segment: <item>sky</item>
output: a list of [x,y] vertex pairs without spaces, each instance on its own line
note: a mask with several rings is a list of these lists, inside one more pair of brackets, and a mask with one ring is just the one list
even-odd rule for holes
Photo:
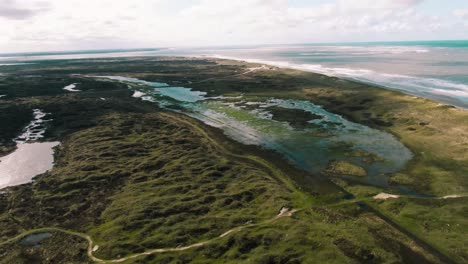
[[208,46],[340,42],[424,40],[468,39],[468,0],[213,0],[0,0],[0,53],[74,50],[89,49],[140,48]]

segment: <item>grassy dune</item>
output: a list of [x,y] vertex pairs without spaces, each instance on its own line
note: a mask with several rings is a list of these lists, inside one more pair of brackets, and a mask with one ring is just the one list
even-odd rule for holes
[[[444,263],[408,234],[412,234],[436,248],[456,262],[466,263],[467,198],[440,200],[403,199],[371,202],[369,197],[385,190],[339,180],[336,185],[293,168],[278,155],[252,146],[244,146],[229,139],[220,132],[188,117],[162,111],[154,104],[131,98],[131,93],[124,84],[98,81],[72,74],[105,75],[121,75],[186,86],[215,95],[239,95],[260,100],[272,97],[309,100],[351,120],[393,133],[416,155],[405,169],[392,177],[392,184],[403,184],[416,191],[440,196],[467,192],[467,145],[466,112],[429,101],[382,89],[310,73],[274,68],[243,74],[251,65],[234,61],[163,58],[132,58],[113,60],[95,60],[51,61],[19,68],[8,67],[4,70],[8,75],[0,76],[0,94],[10,94],[0,101],[0,114],[7,117],[18,110],[21,118],[6,120],[11,126],[0,126],[0,145],[4,153],[12,150],[11,140],[28,120],[32,108],[40,108],[52,114],[45,140],[62,140],[56,155],[56,165],[53,170],[36,178],[34,183],[10,188],[0,194],[0,263],[29,263],[37,258],[45,263],[60,259],[76,263],[86,263],[86,242],[62,233],[54,233],[35,250],[21,244],[19,239],[3,245],[6,240],[36,228],[58,226],[90,235],[99,246],[94,256],[106,259],[122,257],[150,249],[182,246],[213,238],[234,227],[264,222],[273,217],[285,206],[300,209],[295,215],[269,223],[250,227],[202,247],[179,252],[164,253],[133,259],[128,263],[237,263],[241,262],[266,263]],[[71,83],[79,83],[80,93],[66,93],[61,88]],[[344,200],[342,188],[355,195],[356,200]],[[275,117],[281,119],[302,113],[279,113]],[[400,229],[390,225],[378,212],[397,223]],[[41,75],[34,81],[24,80],[24,75]],[[296,126],[304,126],[304,118],[300,116],[294,121]],[[375,208],[377,213],[356,202],[360,200]],[[64,251],[60,243],[69,245]]]
[[[247,97],[267,98],[271,97],[284,98],[305,99],[322,106],[331,112],[339,114],[353,121],[392,133],[411,149],[415,157],[403,172],[394,179],[394,184],[402,182],[421,192],[437,195],[446,195],[468,191],[468,180],[465,176],[468,171],[468,113],[464,110],[459,109],[428,100],[411,96],[381,88],[307,72],[272,67],[268,70],[260,70],[249,74],[226,77],[191,85],[197,89],[216,95],[227,94],[243,94]],[[219,63],[230,65],[237,63],[240,67],[246,69],[250,66],[244,63],[220,60],[215,60]]]
[[[417,192],[438,196],[468,193],[468,121],[468,111],[377,87],[295,70],[273,68],[268,71],[259,71],[247,76],[236,77],[242,85],[242,92],[258,97],[269,97],[304,99],[323,106],[327,110],[341,115],[353,121],[392,133],[413,152],[414,158],[409,162],[404,170],[391,176],[390,185],[403,185]],[[435,246],[461,263],[468,261],[468,257],[463,252],[467,251],[465,240],[467,227],[468,208],[462,198],[453,200],[440,200],[436,203],[418,203],[416,199],[401,203],[402,211],[388,211],[387,202],[378,203],[373,206],[386,214],[399,224],[427,242]],[[356,188],[354,183],[345,183],[343,186],[350,192],[360,196],[360,190],[369,189],[364,192],[368,198],[380,191],[363,186]],[[446,222],[442,221],[431,228],[426,228],[428,222],[438,218],[440,214],[449,216]],[[227,78],[212,84],[220,89],[234,80]],[[460,228],[453,228],[457,223]],[[446,228],[450,224],[452,228]]]
[[[3,240],[29,229],[51,226],[57,226],[87,233],[100,246],[95,256],[106,259],[117,258],[155,248],[177,247],[216,237],[232,227],[261,222],[271,218],[282,208],[298,204],[292,191],[274,177],[267,168],[241,160],[234,159],[218,149],[208,138],[180,121],[179,117],[200,127],[199,122],[171,114],[148,113],[144,114],[110,114],[99,119],[96,126],[72,134],[57,151],[57,165],[52,171],[37,178],[34,184],[11,188],[6,195],[7,205],[2,212],[0,219]],[[228,262],[251,261],[261,263],[303,263],[330,260],[334,263],[372,261],[379,263],[390,260],[418,260],[423,262],[438,261],[426,251],[413,244],[411,240],[374,215],[354,205],[332,208],[316,202],[304,208],[290,219],[282,219],[273,223],[250,228],[201,248],[179,253],[165,253],[134,260],[155,263],[203,263],[222,260]],[[2,260],[15,258],[27,262],[33,257],[27,247],[14,243],[0,246],[3,250]],[[56,246],[42,243],[41,256],[54,259]],[[70,243],[70,252],[83,251],[82,240]],[[62,235],[55,234],[49,240],[61,239]],[[388,243],[394,243],[395,247],[388,250]],[[77,257],[71,252],[70,260]]]

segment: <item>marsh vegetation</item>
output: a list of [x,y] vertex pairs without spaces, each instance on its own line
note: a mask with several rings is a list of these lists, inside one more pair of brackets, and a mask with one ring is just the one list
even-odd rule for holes
[[[403,191],[435,196],[466,193],[467,145],[466,113],[454,108],[365,85],[309,73],[267,67],[245,74],[238,74],[258,65],[222,60],[166,58],[132,58],[124,59],[44,61],[22,67],[12,66],[1,68],[5,75],[0,76],[0,93],[9,95],[0,99],[0,114],[6,125],[0,127],[0,141],[3,155],[15,149],[14,139],[31,120],[33,108],[51,114],[43,141],[62,141],[55,154],[56,164],[52,170],[36,177],[33,183],[1,189],[0,198],[0,263],[54,262],[62,260],[78,263],[88,263],[86,240],[63,232],[51,232],[34,246],[14,238],[30,230],[48,227],[64,228],[90,235],[99,246],[93,255],[105,259],[114,259],[156,248],[181,247],[218,236],[230,229],[271,219],[284,207],[299,209],[294,215],[263,225],[250,227],[199,248],[150,255],[133,259],[128,263],[234,263],[250,261],[256,263],[320,263],[325,261],[340,263],[429,263],[466,262],[467,198],[441,199],[404,198],[384,200],[371,199],[377,193]],[[333,169],[356,176],[342,177],[333,174],[326,177],[298,169],[283,156],[254,145],[247,146],[235,141],[229,134],[202,122],[186,107],[177,107],[165,94],[166,105],[135,98],[127,83],[88,77],[112,75],[128,77],[192,89],[199,97],[222,97],[223,103],[239,103],[239,96],[249,102],[267,102],[272,98],[315,103],[331,114],[327,117],[341,116],[345,121],[391,134],[415,155],[410,161],[394,172],[388,172],[389,184],[384,186],[363,181],[362,171],[356,167],[380,162],[387,157],[343,146],[335,151],[356,164],[334,163]],[[308,130],[310,121],[322,119],[304,110],[277,106],[269,109],[274,122],[293,132]],[[79,83],[79,92],[69,92],[62,89],[71,83]],[[210,100],[202,100],[212,109],[228,109]],[[156,88],[141,83],[137,90],[147,92]],[[260,109],[244,102],[249,112]],[[330,131],[324,131],[319,138],[330,138]],[[243,113],[232,110],[233,116]]]

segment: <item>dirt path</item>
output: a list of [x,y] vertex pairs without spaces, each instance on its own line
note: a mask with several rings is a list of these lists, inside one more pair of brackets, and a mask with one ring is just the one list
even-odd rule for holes
[[408,195],[398,195],[386,193],[380,193],[372,197],[374,198],[372,199],[379,200],[395,199],[402,198],[406,198],[425,199],[454,199],[459,198],[468,197],[468,195],[466,194],[456,194],[448,195],[440,197],[423,197]]
[[[270,224],[282,218],[290,217],[299,210],[291,210],[287,208],[282,208],[280,212],[272,218],[260,223],[254,224],[248,224],[241,226],[235,227],[223,233],[217,237],[182,247],[170,248],[163,248],[153,249],[140,253],[133,254],[126,257],[107,260],[96,257],[93,254],[100,248],[89,235],[57,227],[49,227],[30,230],[23,233],[15,237],[0,243],[2,245],[14,242],[32,234],[46,232],[60,232],[82,238],[88,242],[87,255],[92,261],[100,263],[118,263],[148,255],[167,252],[174,252],[183,251],[203,246],[237,233],[245,229],[257,226],[266,225]],[[293,192],[302,196],[307,196],[302,192],[278,169],[264,160],[256,156],[234,154],[229,151],[223,146],[210,137],[207,133],[195,123],[189,121],[184,118],[164,113],[161,113],[161,115],[178,122],[182,122],[192,127],[196,131],[206,138],[217,149],[227,155],[236,158],[248,160],[257,164],[270,170],[273,178],[280,181],[289,189]],[[346,204],[369,201],[377,199],[382,199],[406,197],[426,199],[450,199],[464,197],[468,196],[464,194],[460,195],[449,195],[442,197],[424,198],[420,197],[402,196],[381,193],[376,196],[337,202],[337,203],[319,205],[328,207],[333,206],[338,206]],[[406,231],[388,219],[383,219],[393,226],[395,225],[404,231]],[[435,249],[429,248],[432,253]],[[419,244],[425,244],[418,240]],[[403,233],[408,234],[408,232]]]
[[[206,131],[199,127],[195,124],[179,117],[162,113],[169,118],[175,119],[179,122],[182,122],[193,127],[194,130],[205,136],[216,148],[225,153],[225,154],[234,158],[238,158],[252,161],[270,170],[274,178],[282,182],[286,187],[290,189],[295,197],[306,202],[308,195],[299,190],[295,184],[280,170],[271,164],[257,156],[244,155],[240,155],[229,152],[225,147],[221,145],[209,136]],[[336,203],[320,205],[319,207],[324,206],[328,207],[333,206],[338,206],[347,204],[364,203],[368,208],[368,210],[374,213],[389,225],[400,231],[411,239],[418,245],[437,258],[441,260],[445,263],[454,263],[451,259],[434,247],[420,239],[415,235],[398,224],[393,220],[387,217],[367,203],[376,199],[373,197],[365,197],[361,198],[336,202]],[[463,196],[457,195],[449,195],[449,196],[430,198],[413,196],[410,198],[431,199],[438,199],[457,198]],[[296,207],[304,208],[309,207],[316,207],[317,205],[307,203]]]
[[[149,250],[144,252],[135,254],[122,258],[106,260],[95,257],[94,254],[99,248],[89,235],[57,227],[49,227],[30,230],[6,241],[0,243],[1,246],[18,240],[32,234],[44,232],[60,232],[79,237],[88,241],[88,245],[87,254],[89,258],[95,262],[102,263],[118,263],[143,256],[166,252],[171,252],[182,251],[203,246],[251,227],[270,224],[284,217],[290,217],[299,210],[298,209],[292,210],[288,208],[282,208],[278,214],[272,218],[260,223],[254,224],[249,224],[233,228],[212,239],[181,247],[171,248],[162,248]],[[226,149],[220,144],[213,139],[201,128],[198,125],[188,121],[181,117],[177,117],[169,114],[161,113],[161,115],[167,118],[190,126],[204,137],[217,149],[226,155],[234,158],[247,160],[251,162],[254,162],[270,171],[273,178],[281,182],[294,193],[302,196],[307,195],[297,189],[297,188],[281,171],[270,164],[266,161],[256,156],[245,156],[232,153]]]
[[25,237],[36,233],[51,232],[61,232],[70,235],[76,236],[86,240],[88,242],[87,255],[92,261],[100,263],[120,263],[132,259],[148,255],[167,252],[175,252],[182,251],[203,246],[221,239],[228,236],[239,232],[247,228],[269,224],[285,217],[290,217],[299,210],[291,210],[288,208],[283,207],[278,214],[272,218],[261,223],[253,224],[249,224],[233,228],[212,239],[181,247],[171,248],[164,248],[152,249],[141,253],[133,254],[129,256],[121,258],[107,260],[98,258],[94,256],[94,252],[96,252],[99,247],[92,239],[89,235],[57,227],[49,227],[30,230],[6,241],[0,243],[0,245],[3,245],[14,242]]

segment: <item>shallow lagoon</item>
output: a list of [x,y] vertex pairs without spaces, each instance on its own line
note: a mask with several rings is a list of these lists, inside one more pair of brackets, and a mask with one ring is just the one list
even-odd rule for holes
[[[351,162],[364,168],[368,175],[364,177],[353,177],[355,180],[374,185],[387,186],[387,178],[385,174],[392,173],[401,170],[412,157],[412,153],[399,141],[392,135],[366,126],[351,122],[338,115],[328,112],[319,106],[307,101],[266,98],[262,100],[248,101],[245,97],[241,97],[236,101],[223,97],[205,97],[205,93],[182,87],[172,87],[163,83],[152,83],[132,78],[118,77],[112,77],[111,79],[127,83],[133,89],[142,89],[142,83],[145,87],[144,92],[152,97],[154,101],[171,110],[183,113],[200,120],[209,125],[220,128],[230,137],[245,144],[258,145],[281,153],[296,166],[316,174],[321,174],[331,161],[340,160]],[[309,121],[311,128],[303,129],[295,129],[286,122],[280,122],[272,119],[272,115],[267,109],[272,106],[289,109],[300,109],[322,117]],[[369,156],[373,157],[370,162]]]

